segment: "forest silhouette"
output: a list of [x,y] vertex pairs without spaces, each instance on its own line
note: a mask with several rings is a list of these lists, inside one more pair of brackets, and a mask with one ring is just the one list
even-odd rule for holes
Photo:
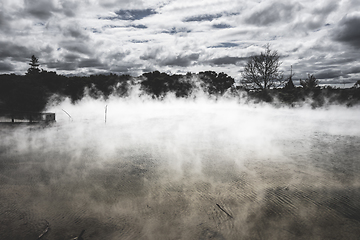
[[359,82],[350,88],[335,88],[330,86],[320,87],[314,75],[309,75],[307,79],[299,81],[301,86],[296,87],[292,81],[291,75],[283,87],[257,90],[247,89],[240,84],[236,84],[234,78],[222,72],[206,71],[197,73],[177,74],[172,74],[156,71],[145,73],[137,77],[133,77],[129,75],[104,74],[87,76],[66,76],[40,69],[37,57],[31,56],[30,67],[25,75],[7,74],[0,75],[0,111],[16,111],[39,112],[44,111],[49,101],[60,100],[68,97],[74,104],[82,99],[87,95],[92,98],[97,99],[101,98],[106,100],[111,96],[127,98],[135,87],[139,89],[138,95],[147,95],[160,101],[170,94],[178,98],[196,98],[197,93],[201,92],[213,99],[225,97],[230,98],[241,98],[247,102],[257,103],[266,102],[278,105],[282,104],[294,107],[309,104],[314,108],[321,107],[331,104],[340,104],[350,107],[360,103],[360,91]]

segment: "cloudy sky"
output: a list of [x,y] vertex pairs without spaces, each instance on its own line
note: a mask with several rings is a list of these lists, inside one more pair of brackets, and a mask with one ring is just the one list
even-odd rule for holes
[[291,64],[295,73],[295,79],[306,78],[308,73],[313,74],[324,84],[339,83],[346,82],[351,85],[360,79],[360,4],[358,0],[306,0],[300,1],[280,0],[54,0],[0,0],[0,73],[11,73],[22,74],[26,72],[31,54],[37,56],[43,69],[61,74],[85,74],[106,73],[127,74],[138,76],[145,72],[157,70],[174,74],[212,70],[226,73],[238,80],[248,58],[263,51],[265,44],[269,43],[272,49],[277,50],[281,56],[282,66],[285,75],[290,73]]

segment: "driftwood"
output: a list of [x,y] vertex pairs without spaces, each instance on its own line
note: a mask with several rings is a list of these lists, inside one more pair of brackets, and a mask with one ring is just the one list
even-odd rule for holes
[[82,235],[84,234],[85,230],[82,230],[82,231],[78,237],[78,240],[83,240]]
[[48,232],[50,228],[49,223],[45,220],[47,224],[47,226],[45,230],[39,235],[38,239],[40,239]]
[[82,230],[82,231],[79,236],[72,239],[73,240],[84,240],[82,237],[83,233],[84,235],[85,230]]
[[232,216],[221,207],[220,206],[219,204],[216,204],[220,210],[222,210],[228,217],[233,218],[233,216]]

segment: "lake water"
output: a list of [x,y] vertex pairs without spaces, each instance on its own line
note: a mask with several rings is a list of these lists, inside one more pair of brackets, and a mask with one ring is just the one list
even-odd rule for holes
[[[218,103],[201,102],[193,103],[119,103],[108,106],[107,124],[104,123],[103,106],[86,103],[79,107],[67,105],[66,111],[71,114],[72,120],[57,107],[57,123],[49,128],[0,126],[0,239],[38,239],[42,233],[41,239],[74,239],[84,230],[83,239],[326,239],[358,239],[360,231],[360,144],[359,109],[335,107],[328,109],[289,109],[260,106],[256,107],[226,102]],[[90,106],[98,106],[99,111],[89,111]]]

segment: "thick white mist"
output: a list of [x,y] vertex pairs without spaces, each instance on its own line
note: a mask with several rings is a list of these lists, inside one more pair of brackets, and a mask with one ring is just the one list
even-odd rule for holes
[[[220,161],[231,161],[241,166],[245,162],[257,160],[286,161],[293,161],[287,155],[290,151],[299,152],[306,152],[312,136],[318,133],[331,135],[360,136],[360,129],[356,123],[360,117],[360,108],[347,108],[339,106],[328,107],[327,109],[295,108],[276,108],[270,105],[252,105],[240,104],[235,100],[224,99],[216,101],[205,98],[187,99],[178,99],[169,97],[163,101],[149,99],[135,98],[126,99],[114,98],[104,101],[86,98],[75,105],[66,100],[58,106],[49,107],[48,111],[55,112],[57,121],[54,126],[39,133],[45,143],[52,144],[49,148],[72,149],[80,156],[83,149],[90,148],[100,161],[119,161],[116,156],[121,151],[134,150],[145,151],[151,155],[155,156],[181,172],[184,163],[191,163],[196,171],[201,175],[201,162],[210,155],[221,155]],[[303,145],[297,149],[294,143]],[[37,137],[37,133],[32,135],[33,139]],[[47,145],[40,148],[46,149]]]
[[[303,236],[310,237],[316,225],[324,239],[332,230],[321,228],[325,224],[317,221],[319,214],[336,224],[344,220],[334,217],[333,196],[344,188],[351,189],[358,188],[360,167],[356,160],[360,143],[360,129],[357,124],[360,114],[360,109],[334,106],[323,109],[274,107],[269,105],[243,104],[231,99],[210,100],[205,97],[186,99],[167,98],[161,101],[146,98],[132,97],[124,99],[112,97],[106,101],[87,98],[73,105],[67,100],[57,105],[49,106],[47,111],[56,113],[56,124],[41,129],[33,126],[2,130],[1,151],[1,166],[6,166],[0,176],[8,188],[3,187],[0,192],[9,193],[10,186],[16,185],[23,197],[7,199],[15,206],[21,208],[35,220],[46,219],[54,229],[48,235],[54,239],[66,239],[87,228],[87,239],[122,239],[205,239],[211,237],[217,239],[258,238],[265,234],[274,239],[288,239],[294,232],[293,227],[299,225]],[[105,110],[107,106],[107,112],[105,124]],[[33,203],[28,206],[25,201]]]

